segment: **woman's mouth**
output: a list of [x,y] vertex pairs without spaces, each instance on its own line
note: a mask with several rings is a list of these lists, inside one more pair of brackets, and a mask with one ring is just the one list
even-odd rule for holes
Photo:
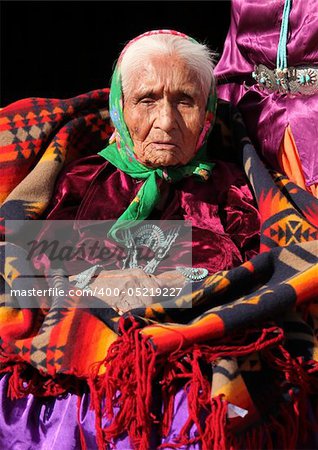
[[163,150],[170,151],[175,149],[179,146],[175,143],[171,142],[153,142],[153,147],[157,150]]

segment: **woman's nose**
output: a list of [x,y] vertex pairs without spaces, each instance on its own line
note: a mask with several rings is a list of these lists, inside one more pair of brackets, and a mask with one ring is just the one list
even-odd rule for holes
[[176,119],[177,121],[176,112],[174,106],[169,102],[168,101],[164,101],[160,106],[158,109],[158,115],[156,119],[156,124],[155,122],[156,127],[161,129],[167,132],[176,127]]

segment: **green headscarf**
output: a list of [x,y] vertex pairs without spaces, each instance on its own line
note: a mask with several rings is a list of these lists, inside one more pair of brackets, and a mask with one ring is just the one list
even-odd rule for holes
[[176,182],[187,176],[197,175],[204,181],[208,179],[214,164],[208,161],[207,156],[207,138],[214,124],[217,98],[215,91],[211,92],[207,101],[205,123],[197,143],[197,152],[193,159],[186,165],[181,167],[151,168],[144,165],[137,160],[134,154],[134,145],[124,120],[122,102],[122,88],[120,70],[120,64],[123,54],[129,45],[142,37],[155,34],[174,34],[196,42],[195,40],[181,33],[171,30],[156,30],[142,34],[128,43],[121,54],[118,61],[112,78],[109,103],[110,114],[115,130],[110,140],[110,144],[104,149],[99,154],[109,161],[113,165],[127,174],[136,179],[145,180],[137,195],[109,231],[109,236],[119,242],[120,240],[117,234],[118,230],[123,230],[132,226],[132,222],[147,219],[154,208],[160,199],[160,191],[157,184],[157,177],[165,179],[169,182]]

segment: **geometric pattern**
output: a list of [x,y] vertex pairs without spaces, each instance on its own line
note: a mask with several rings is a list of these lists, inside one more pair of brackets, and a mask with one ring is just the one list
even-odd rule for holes
[[318,236],[317,231],[314,230],[305,223],[301,223],[296,220],[286,220],[284,224],[286,229],[283,229],[281,224],[276,224],[276,226],[271,226],[270,232],[270,236],[275,239],[279,246],[285,246],[305,240],[315,240]]
[[304,220],[300,221],[298,216],[292,212],[282,220],[279,213],[267,220],[264,224],[265,230],[264,229],[263,239],[266,243],[268,247],[281,246],[286,246],[304,241],[318,240],[318,231],[308,222]]
[[[30,98],[21,100],[0,110],[0,161],[2,168],[0,176],[0,205],[29,173],[31,168],[44,161],[58,162],[56,170],[59,171],[66,160],[70,161],[76,157],[99,151],[104,147],[113,130],[109,123],[108,104],[109,89],[101,89],[66,100],[56,99]],[[22,199],[15,195],[15,199]]]
[[253,186],[257,199],[262,218],[262,227],[260,251],[265,251],[278,246],[286,246],[306,241],[318,240],[318,213],[317,200],[310,194],[289,181],[288,183],[275,173],[273,178],[268,171],[263,175],[262,182],[255,183],[255,173],[262,173],[261,161],[253,156],[254,148],[248,144],[244,149],[245,153],[245,166],[246,172]]

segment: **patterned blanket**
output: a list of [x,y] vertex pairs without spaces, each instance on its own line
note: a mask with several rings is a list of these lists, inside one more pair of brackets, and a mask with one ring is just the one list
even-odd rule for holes
[[[31,393],[41,396],[55,396],[71,391],[81,394],[82,383],[89,383],[93,407],[96,413],[97,439],[101,450],[127,430],[134,449],[150,449],[150,437],[154,427],[161,436],[167,435],[173,418],[174,398],[178,390],[184,389],[188,398],[188,418],[175,441],[166,445],[169,449],[201,441],[203,449],[294,448],[300,443],[312,446],[312,436],[317,433],[318,353],[317,347],[318,313],[317,295],[318,291],[318,202],[311,195],[297,187],[282,175],[269,171],[260,160],[247,137],[239,113],[232,114],[233,136],[238,145],[246,173],[254,190],[262,220],[261,253],[237,268],[210,276],[190,290],[186,286],[178,298],[130,311],[121,317],[110,311],[57,306],[61,299],[53,297],[51,307],[19,308],[19,297],[14,308],[6,304],[8,288],[18,289],[25,285],[25,280],[21,279],[23,250],[10,242],[10,235],[0,246],[1,301],[0,320],[1,338],[0,371],[11,373],[8,395],[15,399]],[[2,171],[0,225],[3,233],[6,219],[35,219],[44,216],[52,193],[55,180],[64,163],[88,152],[94,153],[103,148],[112,130],[108,119],[107,104],[108,90],[99,90],[67,100],[37,99],[22,100],[1,110],[0,132]],[[57,272],[49,281],[50,285],[69,285]],[[162,410],[155,405],[154,397],[162,399]],[[74,298],[63,298],[64,303],[72,305]],[[190,439],[189,431],[195,426],[195,437]],[[101,425],[105,415],[108,419],[107,427]]]

